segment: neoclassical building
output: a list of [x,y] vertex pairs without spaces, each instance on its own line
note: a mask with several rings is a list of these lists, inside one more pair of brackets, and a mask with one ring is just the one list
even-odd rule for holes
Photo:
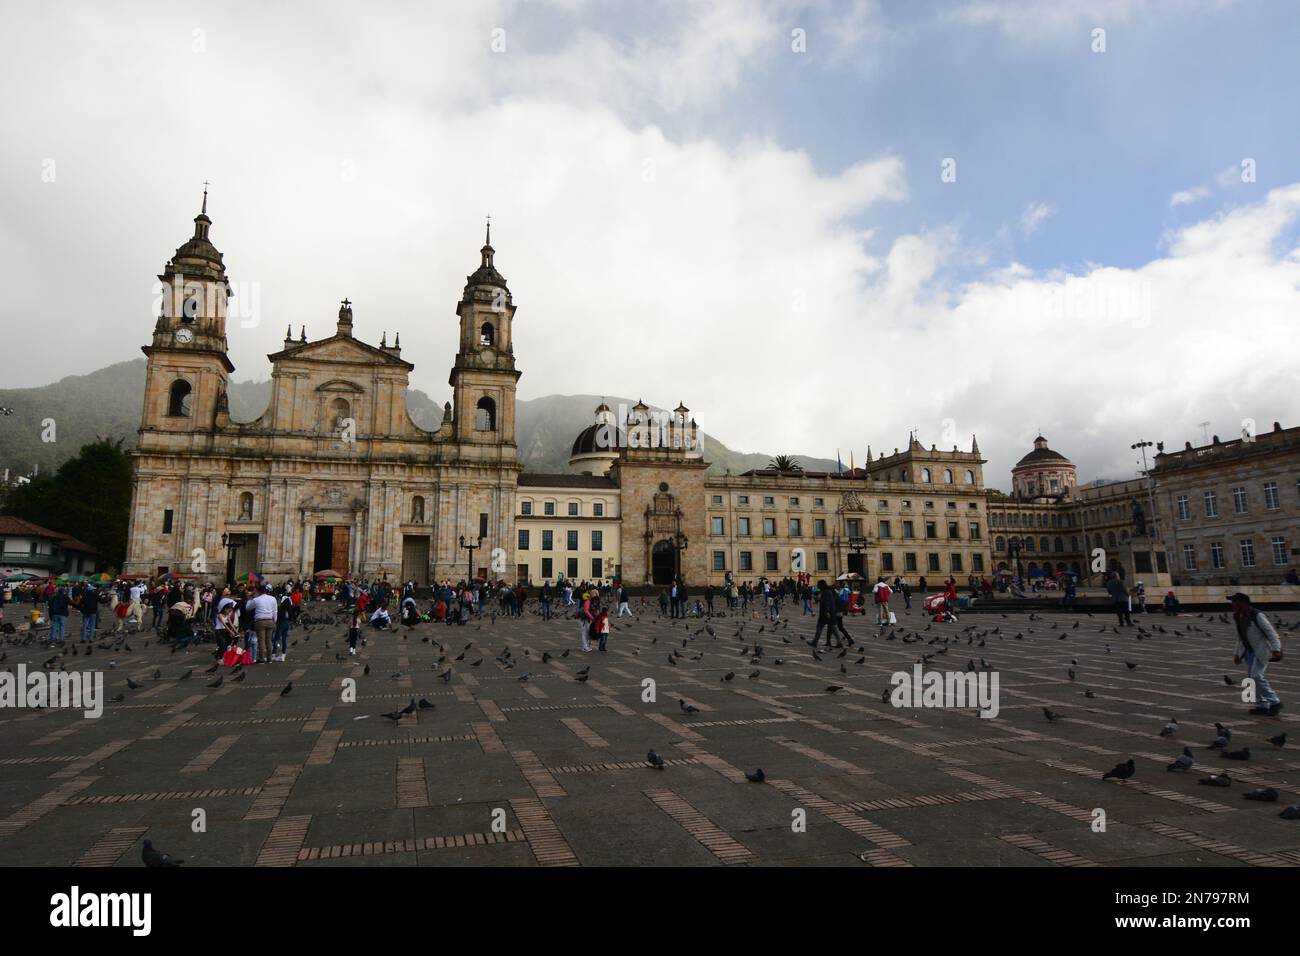
[[485,545],[472,554],[479,574],[507,573],[519,466],[515,438],[516,367],[511,339],[515,307],[505,279],[495,268],[490,236],[456,306],[460,344],[450,374],[453,396],[436,431],[416,426],[407,410],[406,391],[413,364],[403,359],[399,337],[373,345],[355,336],[353,304],[343,299],[333,334],[313,341],[287,330],[282,349],[270,355],[272,392],[267,409],[254,422],[232,422],[226,394],[233,365],[228,356],[226,317],[231,291],[222,255],[211,242],[205,195],[192,237],[178,248],[159,276],[165,297],[149,343],[143,413],[134,460],[134,490],[128,537],[127,573],[158,574],[172,569],[221,579],[228,570],[297,576],[328,568],[372,578],[427,580],[465,575],[469,553],[459,545],[462,537]]

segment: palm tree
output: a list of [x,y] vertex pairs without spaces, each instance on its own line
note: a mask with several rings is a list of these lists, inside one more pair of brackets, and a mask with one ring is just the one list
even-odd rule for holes
[[768,467],[782,472],[789,471],[802,471],[803,469],[795,456],[789,455],[775,455],[769,462]]

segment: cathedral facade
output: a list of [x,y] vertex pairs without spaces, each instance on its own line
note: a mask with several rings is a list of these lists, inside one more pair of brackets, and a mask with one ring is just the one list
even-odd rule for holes
[[314,341],[288,331],[281,349],[270,356],[272,392],[268,408],[254,421],[239,424],[230,418],[227,391],[233,365],[228,356],[226,317],[231,291],[221,253],[212,245],[205,199],[192,234],[159,274],[165,298],[149,344],[143,414],[134,461],[134,484],[125,572],[152,575],[178,570],[217,580],[255,570],[269,576],[303,576],[326,568],[360,577],[418,581],[465,576],[471,560],[476,573],[504,572],[513,525],[518,465],[515,432],[516,369],[512,343],[513,302],[505,280],[495,268],[490,232],[458,304],[459,347],[450,375],[453,397],[436,432],[419,427],[408,414],[406,392],[413,365],[402,357],[399,339],[374,345],[354,337],[352,303],[342,301],[334,334]]

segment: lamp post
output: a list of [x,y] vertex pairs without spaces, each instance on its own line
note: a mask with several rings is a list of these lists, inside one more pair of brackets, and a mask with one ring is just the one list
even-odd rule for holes
[[675,563],[675,576],[680,586],[684,583],[682,579],[682,552],[687,549],[688,543],[688,536],[683,532],[679,530],[673,535],[672,544],[674,549]]
[[236,553],[243,544],[235,535],[222,532],[221,543],[227,554],[226,569],[226,583],[229,587],[234,584],[234,569]]
[[[1130,446],[1134,450],[1141,450],[1143,463],[1143,469],[1147,482],[1148,500],[1151,513],[1152,531],[1152,536],[1159,540],[1161,551],[1166,558],[1166,572],[1172,575],[1172,564],[1167,550],[1165,538],[1162,527],[1157,516],[1154,500],[1154,480],[1151,475],[1148,465],[1146,449],[1155,445],[1150,441],[1141,440]],[[1158,567],[1154,570],[1158,573]]]
[[463,535],[460,538],[460,547],[467,550],[468,554],[468,559],[466,585],[468,585],[472,582],[474,577],[473,568],[473,552],[482,547],[483,535],[478,535],[475,543],[468,543]]

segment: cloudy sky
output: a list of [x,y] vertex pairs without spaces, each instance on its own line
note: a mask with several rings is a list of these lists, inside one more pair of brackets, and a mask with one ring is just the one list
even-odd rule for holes
[[264,379],[288,323],[316,338],[332,333],[339,298],[354,300],[358,337],[400,332],[415,384],[442,401],[456,344],[455,305],[491,214],[497,263],[514,293],[521,397],[608,390],[670,407],[685,400],[702,426],[736,449],[850,457],[903,445],[912,426],[926,444],[979,441],[995,487],[1039,430],[1079,464],[1081,480],[1134,474],[1133,440],[1200,441],[1203,429],[1233,437],[1244,419],[1300,425],[1300,13],[1292,2],[955,0],[951,3],[537,0],[529,3],[87,4],[6,2],[1,13],[0,249],[6,386],[33,386],[135,357],[151,332],[155,274],[190,232],[206,179],[213,235],[245,313],[228,330],[237,379]]

